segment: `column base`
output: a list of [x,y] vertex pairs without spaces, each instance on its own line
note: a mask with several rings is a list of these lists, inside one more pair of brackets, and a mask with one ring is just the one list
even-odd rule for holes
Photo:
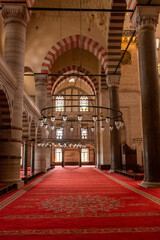
[[16,182],[17,186],[17,189],[21,189],[24,185],[24,181],[18,181],[20,182]]
[[110,169],[108,172],[111,173],[115,173],[115,170]]
[[160,182],[150,182],[142,181],[142,182],[137,185],[139,185],[145,188],[160,188]]
[[109,170],[110,169],[110,165],[98,165],[98,168],[102,170]]

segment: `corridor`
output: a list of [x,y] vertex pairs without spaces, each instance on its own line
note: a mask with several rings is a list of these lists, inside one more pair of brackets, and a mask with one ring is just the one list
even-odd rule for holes
[[57,167],[29,183],[22,189],[1,198],[0,203],[0,239],[15,240],[41,239],[45,240],[52,239],[61,240],[82,239],[86,240],[105,239],[119,240],[148,239],[156,240],[160,239],[160,189],[145,189],[137,185],[138,182],[115,174],[109,174],[108,171],[100,171],[93,167],[88,167],[68,166],[66,167]]

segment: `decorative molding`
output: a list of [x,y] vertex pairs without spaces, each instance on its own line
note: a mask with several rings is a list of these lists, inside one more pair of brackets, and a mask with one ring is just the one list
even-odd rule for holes
[[143,28],[146,27],[152,27],[156,29],[156,27],[158,23],[159,13],[159,8],[157,9],[154,7],[143,7],[139,6],[137,7],[132,19],[133,24],[137,32]]
[[42,73],[40,74],[34,74],[35,84],[35,86],[40,85],[47,85],[48,78],[48,74],[44,74]]
[[2,17],[3,15],[5,25],[11,22],[18,22],[24,26],[25,27],[27,27],[27,23],[28,23],[30,19],[28,11],[25,5],[19,6],[21,5],[3,5],[2,8]]
[[107,83],[108,87],[119,87],[120,83],[120,77],[122,76],[118,75],[108,75],[107,78]]

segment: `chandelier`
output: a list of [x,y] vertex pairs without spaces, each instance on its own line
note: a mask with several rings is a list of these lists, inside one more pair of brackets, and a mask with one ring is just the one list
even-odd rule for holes
[[[53,130],[56,128],[60,128],[62,131],[65,127],[69,127],[70,131],[73,132],[76,126],[80,127],[82,131],[85,127],[90,128],[92,132],[94,132],[96,127],[96,122],[100,122],[102,123],[100,128],[103,132],[105,129],[105,123],[109,124],[109,127],[111,131],[112,131],[115,126],[118,130],[124,126],[124,122],[122,119],[122,113],[119,109],[115,109],[107,107],[94,105],[93,103],[93,99],[88,99],[96,96],[94,95],[85,95],[84,98],[87,98],[88,103],[90,100],[92,104],[86,104],[88,105],[83,104],[83,100],[81,104],[73,104],[77,101],[80,102],[79,99],[84,97],[81,95],[54,95],[54,97],[61,97],[64,99],[65,103],[68,101],[69,104],[62,104],[60,106],[56,104],[57,98],[53,99],[53,106],[49,106],[41,110],[41,113],[40,126],[46,128],[51,128],[49,129]],[[78,99],[74,99],[73,97],[78,97]],[[69,97],[69,99],[67,98],[65,97]]]

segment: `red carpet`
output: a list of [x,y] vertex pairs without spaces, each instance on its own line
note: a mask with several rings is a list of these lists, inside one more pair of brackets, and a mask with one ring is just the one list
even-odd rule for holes
[[148,194],[140,189],[138,189],[127,181],[118,179],[115,174],[108,174],[108,177],[91,167],[66,167],[64,168],[58,167],[44,175],[9,197],[0,202],[0,240],[15,240],[26,240],[30,239],[41,240],[53,239],[60,240],[82,240],[98,240],[109,239],[114,240],[145,239],[160,240],[160,199],[155,197],[152,193]]

